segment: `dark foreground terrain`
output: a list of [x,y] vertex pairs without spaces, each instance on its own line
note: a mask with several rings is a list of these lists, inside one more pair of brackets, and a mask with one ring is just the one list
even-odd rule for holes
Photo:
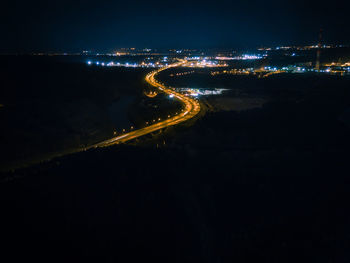
[[[298,86],[277,77],[265,90],[267,101],[263,106],[241,111],[210,111],[190,128],[184,126],[174,127],[153,137],[147,147],[126,145],[94,150],[66,156],[37,166],[2,175],[0,186],[1,214],[1,262],[10,262],[248,262],[348,262],[350,258],[350,210],[349,153],[350,141],[349,118],[349,81],[345,78],[328,78],[315,81],[298,81]],[[264,87],[255,85],[244,93],[236,91],[242,98],[258,96],[264,91]]]
[[350,233],[348,203],[350,199],[347,152],[315,151],[301,158],[289,158],[290,154],[277,152],[268,160],[263,149],[235,149],[235,155],[225,156],[214,154],[203,159],[193,151],[186,149],[145,149],[125,146],[68,156],[49,164],[16,173],[17,178],[0,184],[2,239],[1,257],[12,260],[2,262],[21,262],[26,259],[38,262],[137,262],[145,260],[156,262],[270,262],[346,262],[349,257],[349,237]]
[[132,127],[142,127],[146,121],[166,115],[178,109],[178,103],[162,99],[160,95],[151,100],[143,94],[150,89],[145,82],[144,77],[149,69],[89,66],[85,63],[88,58],[82,56],[0,56],[0,63],[1,76],[0,81],[0,120],[1,124],[0,135],[0,171],[9,170],[39,162],[60,155],[74,152],[83,147],[111,138],[115,132],[120,133],[123,129],[128,130]]

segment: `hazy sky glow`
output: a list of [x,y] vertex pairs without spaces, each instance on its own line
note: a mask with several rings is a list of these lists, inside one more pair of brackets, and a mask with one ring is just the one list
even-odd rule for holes
[[332,1],[327,5],[313,1],[251,1],[167,1],[153,0],[141,2],[135,1],[93,1],[89,0],[83,1],[54,0],[50,1],[24,1],[14,0],[5,5],[5,14],[0,18],[3,37],[0,46],[0,51],[77,50],[85,49],[106,50],[118,47],[148,47],[152,48],[163,47],[254,47],[264,45],[316,43],[319,28],[323,27],[325,43],[350,43],[349,21],[345,1]]

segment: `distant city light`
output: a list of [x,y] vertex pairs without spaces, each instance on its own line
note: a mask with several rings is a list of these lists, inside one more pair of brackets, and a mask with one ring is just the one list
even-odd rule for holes
[[259,55],[253,55],[245,54],[240,58],[243,60],[249,60],[260,59],[263,58]]
[[223,93],[223,92],[229,90],[227,89],[216,89],[218,88],[212,89],[201,89],[183,88],[180,88],[176,89],[180,92],[184,92],[186,94],[190,96],[198,97],[199,95],[204,96],[219,95]]
[[251,60],[262,59],[262,56],[261,55],[249,54],[242,54],[244,55],[233,57],[223,57],[219,56],[215,57],[215,59],[220,60]]

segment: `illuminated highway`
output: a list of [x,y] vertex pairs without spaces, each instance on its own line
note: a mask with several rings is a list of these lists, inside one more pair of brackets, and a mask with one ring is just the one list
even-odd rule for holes
[[156,81],[155,77],[158,73],[162,71],[170,68],[179,66],[187,63],[186,59],[181,61],[167,66],[151,72],[145,76],[145,80],[151,85],[157,88],[161,91],[169,95],[172,95],[181,101],[184,105],[183,110],[178,114],[169,118],[150,125],[146,127],[123,134],[107,140],[89,147],[87,148],[100,147],[104,147],[109,146],[114,144],[123,143],[139,137],[170,126],[175,125],[190,119],[199,113],[200,109],[200,103],[194,99],[177,92],[166,86]]

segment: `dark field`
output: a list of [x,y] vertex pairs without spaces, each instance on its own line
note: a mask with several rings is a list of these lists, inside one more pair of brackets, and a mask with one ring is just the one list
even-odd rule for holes
[[[175,86],[226,88],[231,90],[221,96],[200,99],[206,114],[192,123],[173,127],[135,143],[68,155],[49,162],[1,175],[0,187],[2,239],[1,257],[10,257],[13,262],[28,260],[40,262],[262,262],[348,262],[350,258],[350,214],[348,204],[350,200],[349,163],[350,131],[350,79],[337,76],[296,75],[278,75],[266,79],[226,76],[213,77],[200,73],[172,79],[165,73],[159,77],[165,82]],[[109,83],[101,86],[98,78],[95,85],[106,90],[97,92],[92,87],[84,92],[97,105],[104,105],[113,98]],[[137,82],[145,73],[132,70],[122,74]],[[134,96],[142,92],[136,84],[132,89],[124,92]],[[262,101],[259,105],[251,105],[252,99]],[[223,111],[220,105],[223,101],[229,105]],[[10,105],[12,100],[8,99],[1,104]],[[151,102],[142,101],[136,108]],[[58,91],[51,101],[62,94]],[[33,92],[27,92],[24,102]],[[78,92],[75,101],[81,100]],[[234,110],[239,103],[241,110]],[[93,81],[85,82],[88,87]]]
[[[0,119],[2,126],[0,133],[0,160],[0,171],[19,167],[51,158],[58,155],[65,154],[112,137],[114,131],[120,132],[124,129],[129,130],[131,126],[140,127],[148,120],[160,116],[159,111],[163,111],[166,113],[177,110],[178,104],[165,101],[159,97],[150,102],[148,98],[143,95],[143,91],[149,89],[143,79],[148,70],[143,69],[107,68],[85,65],[85,57],[77,57],[17,56],[2,56],[0,60],[1,67],[0,92]],[[157,108],[151,107],[157,103]]]

